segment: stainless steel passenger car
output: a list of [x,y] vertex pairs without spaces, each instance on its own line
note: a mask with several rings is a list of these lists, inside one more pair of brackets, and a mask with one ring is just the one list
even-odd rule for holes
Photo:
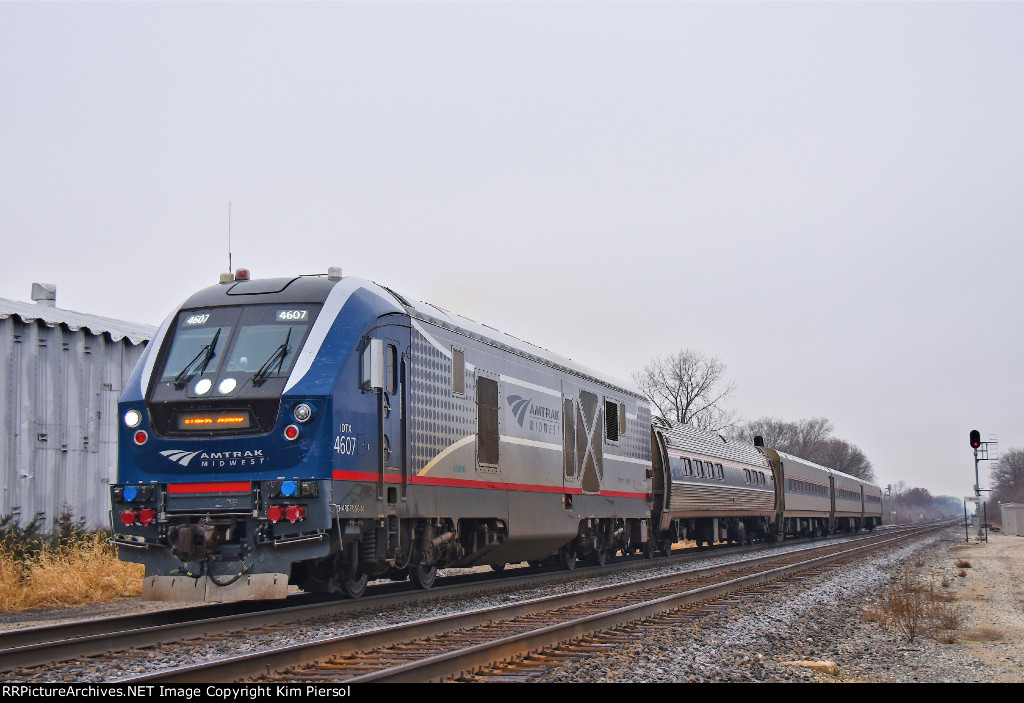
[[777,452],[780,463],[780,469],[784,477],[784,501],[782,507],[782,534],[797,535],[818,536],[832,532],[833,528],[832,515],[832,488],[831,471],[825,467],[789,454]]
[[654,477],[654,523],[657,533],[655,543],[659,548],[678,539],[691,539],[702,545],[718,542],[741,542],[753,539],[775,540],[790,536],[819,536],[839,531],[849,532],[864,528],[873,529],[881,520],[881,491],[877,486],[798,457],[763,446],[732,441],[717,433],[702,431],[688,425],[668,423],[656,418],[652,426],[652,465]]
[[691,539],[702,545],[723,541],[744,542],[773,536],[772,523],[776,513],[776,482],[768,459],[750,444],[728,439],[717,433],[703,431],[686,424],[670,424],[658,421],[653,424],[654,449],[654,496],[656,523],[662,545],[681,539]]

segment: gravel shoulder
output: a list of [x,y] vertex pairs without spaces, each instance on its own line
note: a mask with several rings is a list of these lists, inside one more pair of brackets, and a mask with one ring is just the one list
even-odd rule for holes
[[[992,534],[987,544],[964,544],[964,532],[952,530],[918,545],[893,551],[841,572],[830,572],[804,580],[802,589],[749,602],[705,618],[685,629],[654,632],[624,649],[548,673],[539,682],[1022,682],[1024,679],[1024,538]],[[911,644],[904,635],[864,616],[879,605],[879,595],[907,571],[918,581],[954,598],[948,604],[961,610],[963,623],[953,643],[945,644],[921,634]],[[835,676],[790,663],[797,661],[833,662],[839,669]],[[956,566],[957,560],[970,561],[969,569]]]

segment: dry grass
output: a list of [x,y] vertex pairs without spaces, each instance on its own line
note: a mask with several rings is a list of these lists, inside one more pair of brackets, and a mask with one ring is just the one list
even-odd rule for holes
[[935,641],[945,644],[954,644],[957,640],[959,631],[963,628],[964,620],[963,612],[959,607],[943,602],[933,602],[930,608],[929,617],[931,621],[931,636]]
[[962,569],[971,568],[971,562],[966,560],[958,559],[955,563],[955,567]]
[[864,609],[862,616],[866,621],[881,623],[904,635],[911,644],[919,634],[927,634],[937,642],[951,644],[957,641],[958,632],[963,628],[963,613],[959,606],[955,605],[956,595],[939,591],[932,585],[924,586],[908,571],[904,571],[883,594],[878,604]]
[[79,541],[74,545],[43,549],[33,556],[25,557],[4,549],[0,553],[0,610],[10,611],[38,607],[64,606],[106,600],[116,597],[140,594],[144,566],[119,561],[113,548],[107,543],[105,535],[95,534]]
[[953,593],[942,591],[938,591],[933,587],[929,587],[928,599],[932,602],[953,602],[957,600],[957,596]]

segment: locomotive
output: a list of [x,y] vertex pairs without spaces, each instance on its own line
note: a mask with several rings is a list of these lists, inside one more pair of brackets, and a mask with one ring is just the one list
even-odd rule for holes
[[667,554],[678,539],[745,541],[873,527],[880,522],[880,489],[782,453],[652,418],[646,399],[624,383],[497,330],[332,268],[327,275],[252,280],[244,269],[191,296],[162,323],[119,399],[118,480],[111,488],[113,538],[121,559],[146,564],[143,598],[156,600],[219,601],[285,597],[290,582],[310,592],[360,597],[372,578],[408,579],[418,588],[430,588],[440,568],[550,561],[572,569],[580,558],[602,563],[617,553]]

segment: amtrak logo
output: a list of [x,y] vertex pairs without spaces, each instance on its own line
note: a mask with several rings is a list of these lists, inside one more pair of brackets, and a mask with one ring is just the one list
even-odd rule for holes
[[528,430],[546,434],[557,435],[559,431],[559,424],[560,412],[541,405],[534,405],[531,398],[526,398],[516,395],[509,395],[507,400],[513,415],[522,429],[526,427],[526,419],[528,414],[530,419]]
[[507,401],[520,427],[523,427],[526,414],[529,408],[532,399],[527,398],[523,398],[517,395],[511,395],[507,397]]
[[200,453],[200,451],[190,452],[179,450],[166,450],[159,453],[173,462],[174,462],[187,467],[191,460]]
[[189,452],[181,450],[166,450],[159,453],[166,458],[187,468],[190,462],[198,456],[201,468],[219,468],[228,467],[251,466],[263,464],[266,460],[262,450],[211,452],[197,451]]

